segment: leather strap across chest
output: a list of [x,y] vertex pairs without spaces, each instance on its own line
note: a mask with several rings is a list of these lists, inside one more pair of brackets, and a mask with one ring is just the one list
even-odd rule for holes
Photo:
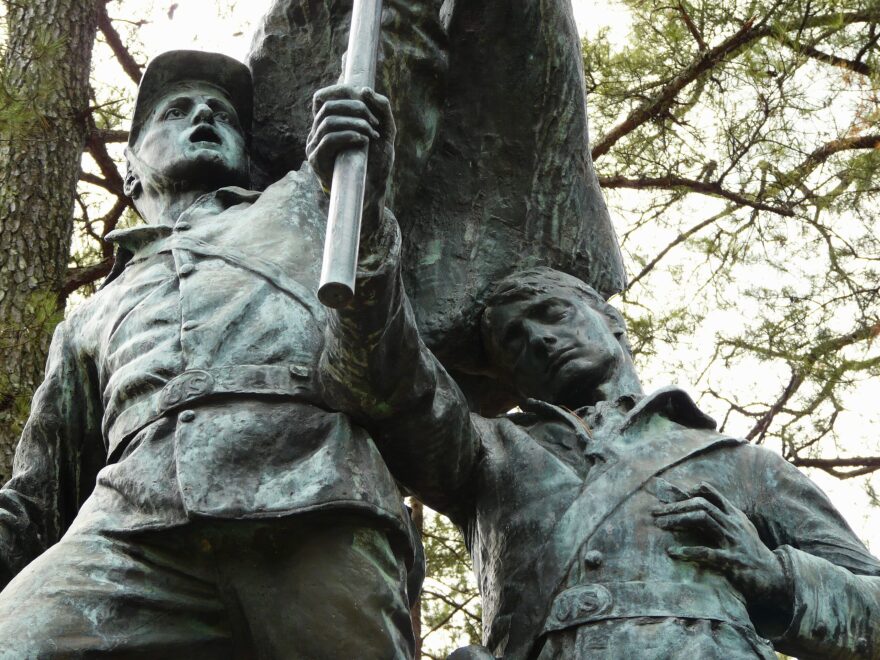
[[[694,457],[719,448],[743,444],[742,440],[727,437],[711,432],[685,438],[686,429],[682,427],[682,434],[662,434],[625,447],[614,446],[619,459],[603,470],[591,472],[578,495],[558,521],[543,546],[534,553],[535,561],[520,572],[519,584],[528,583],[532,595],[510,622],[510,634],[505,658],[531,658],[550,612],[551,604],[562,590],[566,578],[584,546],[602,524],[606,520],[654,477]],[[559,414],[574,418],[571,414],[559,409]],[[573,419],[570,423],[576,428],[580,423]]]

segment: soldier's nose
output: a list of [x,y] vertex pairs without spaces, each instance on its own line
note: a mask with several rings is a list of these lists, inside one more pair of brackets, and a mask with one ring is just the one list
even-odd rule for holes
[[531,343],[534,349],[545,352],[557,343],[557,339],[554,335],[541,332],[535,332],[531,334]]
[[202,103],[197,105],[193,116],[193,124],[204,123],[213,123],[214,113],[212,109],[206,104]]

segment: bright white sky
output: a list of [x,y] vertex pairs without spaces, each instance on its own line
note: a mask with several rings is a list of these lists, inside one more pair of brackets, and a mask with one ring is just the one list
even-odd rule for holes
[[[145,55],[153,56],[165,50],[185,48],[219,51],[241,59],[246,55],[255,23],[270,5],[270,0],[248,0],[237,3],[237,7],[230,10],[222,0],[187,0],[183,3],[172,0],[122,0],[131,7],[122,11],[116,3],[110,5],[111,15],[137,16],[149,22],[138,31],[145,46]],[[861,481],[842,482],[818,472],[811,475],[829,494],[857,531],[876,551],[880,550],[880,528],[878,511],[870,507]],[[603,26],[610,27],[612,40],[618,42],[625,40],[628,28],[627,13],[613,2],[594,0],[573,0],[575,17],[582,33],[588,36]],[[95,54],[96,76],[106,81],[117,80],[123,85],[129,85],[104,47]],[[857,404],[876,408],[876,401],[880,399],[879,387],[864,391],[864,400]]]

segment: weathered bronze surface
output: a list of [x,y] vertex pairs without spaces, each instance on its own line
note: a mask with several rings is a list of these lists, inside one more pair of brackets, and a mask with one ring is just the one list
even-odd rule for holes
[[382,275],[397,223],[384,209],[384,193],[393,158],[394,125],[386,99],[344,86],[323,91],[309,153],[319,176],[307,164],[259,193],[246,190],[251,89],[247,67],[221,55],[174,51],[156,58],[145,73],[129,146],[127,188],[147,224],[112,234],[120,252],[119,266],[105,287],[69,315],[56,332],[44,382],[37,393],[17,453],[13,477],[0,494],[0,658],[138,657],[253,658],[407,658],[413,654],[406,567],[415,567],[409,597],[418,592],[416,546],[399,490],[367,432],[346,415],[330,411],[315,372],[323,341],[325,308],[315,298],[326,219],[326,196],[319,183],[338,152],[357,143],[371,143],[361,266],[365,283]]
[[[716,432],[714,423],[678,388],[664,388],[645,397],[629,357],[622,318],[594,291],[576,279],[546,268],[515,273],[496,288],[482,317],[483,340],[499,376],[515,385],[523,412],[490,419],[469,413],[464,395],[419,340],[412,316],[390,307],[385,332],[400,338],[395,370],[368,368],[384,358],[363,343],[362,334],[380,323],[360,326],[361,316],[343,311],[330,316],[331,330],[322,360],[322,374],[333,405],[364,421],[393,473],[423,500],[460,524],[472,556],[483,601],[484,637],[489,653],[507,660],[593,658],[776,658],[774,649],[802,658],[880,658],[880,563],[865,548],[819,488],[777,454]],[[482,658],[486,651],[462,649],[462,658]]]
[[[669,387],[645,396],[630,358],[622,318],[603,301],[624,283],[620,255],[590,160],[580,55],[569,0],[492,2],[389,0],[384,21],[380,92],[336,84],[351,3],[277,0],[263,23],[250,59],[256,79],[256,105],[248,68],[221,55],[189,52],[166,53],[152,61],[141,86],[129,143],[126,188],[147,224],[113,233],[119,258],[107,285],[61,323],[18,450],[13,477],[0,495],[0,658],[138,657],[237,658],[410,658],[414,643],[408,609],[421,580],[419,550],[398,483],[461,525],[483,596],[484,644],[454,653],[456,659],[774,658],[776,649],[803,658],[880,659],[880,567],[821,491],[779,456],[722,434],[683,391]],[[316,298],[334,162],[341,151],[365,148],[368,162],[355,297],[349,305],[329,311]],[[522,411],[494,418],[471,409],[514,401]]]
[[[480,297],[491,283],[519,268],[541,264],[575,273],[607,296],[621,290],[625,277],[617,242],[589,155],[585,92],[580,44],[569,0],[515,0],[476,2],[426,0],[386,0],[378,90],[391,98],[398,127],[397,162],[389,191],[389,204],[400,221],[404,243],[404,280],[423,338],[448,368],[458,373],[480,374],[486,367],[477,332]],[[276,0],[258,31],[249,60],[254,73],[256,96],[255,148],[275,179],[302,161],[311,112],[309,99],[316,89],[336,82],[346,43],[351,1]],[[484,382],[473,388],[475,397],[492,385]]]

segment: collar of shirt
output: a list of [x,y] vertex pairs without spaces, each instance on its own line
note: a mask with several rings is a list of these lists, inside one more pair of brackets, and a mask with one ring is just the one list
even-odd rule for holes
[[[236,187],[226,187],[204,195],[195,200],[191,206],[180,215],[178,222],[209,210],[213,216],[241,203],[253,203],[260,197],[261,193]],[[106,235],[105,240],[117,245],[119,249],[134,253],[153,242],[171,234],[172,228],[165,225],[151,225],[147,224],[125,229],[114,230]]]
[[599,460],[607,463],[614,453],[609,444],[613,438],[639,422],[659,414],[685,427],[712,430],[716,428],[716,421],[701,411],[686,392],[674,386],[667,386],[648,395],[634,394],[624,395],[613,401],[605,401],[573,411],[542,401],[530,399],[521,406],[524,411],[546,418],[555,418],[566,423],[581,440],[584,455],[592,462]]
[[[125,229],[118,229],[106,234],[105,240],[117,246],[114,264],[110,272],[100,287],[105,287],[119,276],[137,251],[171,234],[172,228],[165,225],[152,225],[147,224]],[[180,219],[194,215],[199,211],[203,211],[213,206],[214,213],[220,213],[234,206],[244,203],[255,203],[262,193],[237,187],[225,187],[197,198],[191,206],[181,214]]]

